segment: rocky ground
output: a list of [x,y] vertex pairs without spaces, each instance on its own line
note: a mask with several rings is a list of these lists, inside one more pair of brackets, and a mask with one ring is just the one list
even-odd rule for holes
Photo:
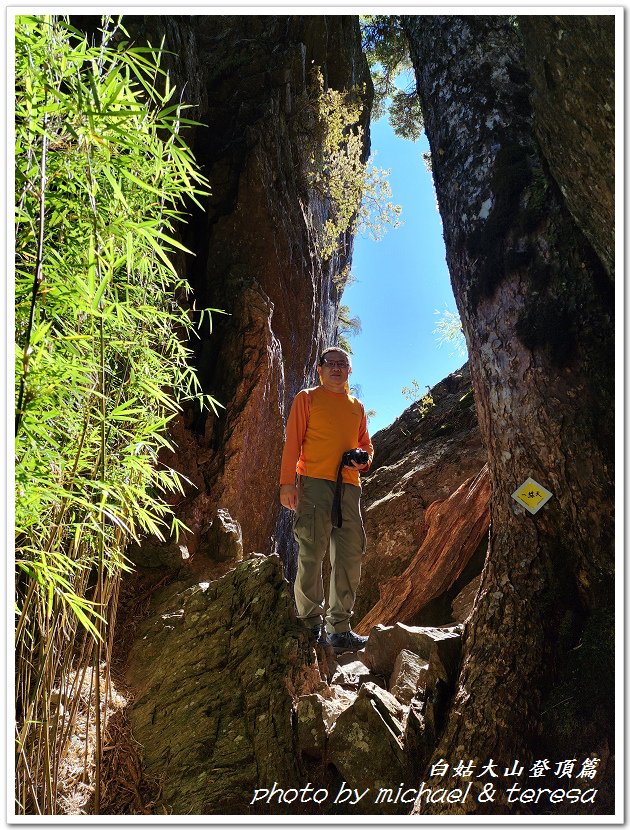
[[[373,803],[380,789],[412,784],[431,750],[458,668],[461,627],[374,626],[365,649],[336,656],[332,647],[316,646],[296,617],[278,556],[257,556],[240,563],[226,574],[212,581],[176,580],[156,592],[127,657],[125,680],[133,701],[127,713],[134,740],[141,745],[145,776],[161,785],[151,813],[167,811],[172,814],[359,813],[410,812],[404,803]],[[322,805],[310,800],[292,803],[292,793],[310,785],[329,794]],[[359,801],[353,795],[335,804],[334,799],[342,786],[358,792],[370,791]]]

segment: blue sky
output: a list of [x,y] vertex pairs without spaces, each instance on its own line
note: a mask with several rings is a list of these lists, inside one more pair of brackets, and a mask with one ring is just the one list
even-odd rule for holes
[[394,203],[402,206],[401,227],[390,229],[378,243],[361,233],[355,240],[352,273],[357,280],[344,291],[342,302],[361,320],[362,332],[350,338],[353,354],[353,372],[349,383],[361,386],[361,398],[367,409],[376,409],[376,414],[368,424],[371,434],[392,423],[411,403],[400,392],[415,378],[421,387],[432,386],[463,364],[465,360],[451,344],[438,345],[434,331],[439,318],[434,311],[456,310],[446,264],[441,221],[437,208],[431,176],[421,155],[429,147],[424,133],[416,143],[397,137],[385,117],[371,124],[371,157],[377,167],[389,169]]

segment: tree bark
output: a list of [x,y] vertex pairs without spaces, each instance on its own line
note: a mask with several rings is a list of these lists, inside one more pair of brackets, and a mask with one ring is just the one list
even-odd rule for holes
[[[613,292],[611,282],[597,254],[572,217],[535,138],[528,75],[517,26],[506,16],[403,17],[425,120],[452,284],[467,341],[479,422],[486,447],[492,487],[490,544],[476,604],[466,629],[460,680],[446,726],[433,759],[485,761],[491,757],[502,770],[518,758],[523,765],[544,757],[554,764],[566,758],[582,759],[592,753],[601,758],[595,785],[611,794],[613,636],[614,564],[613,532],[614,390]],[[530,476],[552,492],[554,497],[533,516],[516,503],[510,495]],[[550,807],[548,801],[537,805],[510,804],[509,813],[566,811],[568,807]],[[466,811],[505,812],[505,801],[498,796],[494,803],[466,805]],[[594,805],[572,808],[602,813],[610,803],[602,797]],[[422,803],[416,811],[446,809]]]
[[449,498],[434,502],[427,507],[424,518],[428,526],[426,534],[418,550],[404,572],[380,585],[380,599],[354,628],[359,634],[369,634],[372,627],[379,624],[390,625],[400,622],[409,624],[430,601],[449,590],[461,574],[477,549],[488,533],[490,486],[487,468],[485,465],[479,473],[463,482]]
[[614,181],[615,88],[615,18],[610,15],[573,15],[569,16],[527,15],[518,19],[533,89],[532,104],[536,134],[554,177],[561,184],[567,207],[597,252],[612,279],[614,275],[614,235],[610,231],[615,221]]

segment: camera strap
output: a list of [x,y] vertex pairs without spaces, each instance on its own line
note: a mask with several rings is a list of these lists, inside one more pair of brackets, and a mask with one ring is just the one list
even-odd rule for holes
[[335,491],[333,499],[331,515],[331,520],[334,527],[341,528],[343,522],[341,505],[342,485],[344,461],[343,457],[338,469]]

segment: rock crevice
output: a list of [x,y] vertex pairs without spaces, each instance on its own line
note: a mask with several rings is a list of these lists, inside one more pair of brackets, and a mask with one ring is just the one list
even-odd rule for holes
[[182,228],[183,241],[195,254],[194,259],[182,257],[180,266],[193,288],[194,307],[221,309],[228,315],[214,314],[212,332],[205,321],[192,345],[202,388],[221,402],[223,409],[201,413],[196,403],[172,425],[176,452],[163,454],[162,461],[181,471],[192,483],[175,505],[178,516],[190,529],[183,542],[192,557],[202,544],[202,530],[219,508],[227,511],[241,528],[244,554],[279,552],[289,576],[294,574],[294,544],[270,487],[276,488],[287,409],[296,392],[314,379],[318,350],[335,339],[341,285],[352,256],[352,237],[346,232],[337,251],[327,260],[318,255],[324,224],[331,215],[330,200],[313,185],[308,174],[312,150],[323,144],[310,73],[317,67],[328,86],[339,91],[361,90],[365,159],[369,151],[369,110],[373,91],[356,16],[161,15],[126,18],[132,37],[158,40],[165,34],[165,64],[192,110],[188,114],[202,124],[187,135],[212,189],[202,211],[192,208],[189,224]]

